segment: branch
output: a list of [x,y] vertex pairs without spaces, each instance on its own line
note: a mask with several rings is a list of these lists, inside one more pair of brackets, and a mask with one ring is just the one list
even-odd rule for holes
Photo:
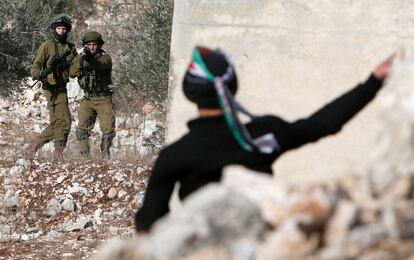
[[19,59],[15,57],[8,54],[4,53],[0,51],[0,54],[6,57],[6,58],[15,59],[13,60],[17,60]]

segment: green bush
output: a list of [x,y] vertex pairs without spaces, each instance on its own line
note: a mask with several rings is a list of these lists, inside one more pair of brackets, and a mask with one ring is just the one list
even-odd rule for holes
[[[146,103],[151,103],[159,107],[164,108],[168,92],[168,80],[171,34],[173,10],[173,0],[142,0],[135,14],[129,16],[125,19],[121,20],[114,20],[109,33],[110,37],[109,41],[115,64],[113,74],[116,89],[115,96],[118,107],[131,111],[131,108],[138,108]],[[117,9],[118,14],[126,11],[112,6],[112,11]]]
[[28,75],[32,59],[35,51],[39,44],[46,39],[48,34],[47,27],[53,12],[53,8],[47,1],[37,0],[0,0],[0,92],[2,95],[9,94],[12,90],[17,88],[21,79]]

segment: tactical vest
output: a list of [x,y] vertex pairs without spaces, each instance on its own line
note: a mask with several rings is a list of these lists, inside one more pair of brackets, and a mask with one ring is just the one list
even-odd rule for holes
[[[108,86],[112,84],[111,74],[111,70],[97,71],[90,67],[87,61],[81,59],[80,70],[81,68],[81,73],[79,77],[78,76],[78,81],[80,86],[84,91],[87,97],[99,96],[112,95],[112,89]],[[94,59],[99,60],[100,57],[105,54],[98,52],[94,57]]]
[[[71,58],[72,60],[74,56],[74,52],[76,55],[76,50],[75,45],[70,43],[66,43],[67,47],[71,51],[72,55],[70,55],[69,59],[68,57],[57,66],[56,67],[52,69],[52,72],[53,78],[56,84],[60,84],[61,86],[65,86],[67,82],[69,82],[68,74],[68,70],[70,66],[71,62]],[[53,39],[54,49],[54,56],[53,54],[54,59],[60,59],[64,52],[65,51],[59,51],[59,47],[57,42]],[[47,82],[50,84],[50,81],[54,82],[51,80]],[[47,87],[45,83],[44,87]]]

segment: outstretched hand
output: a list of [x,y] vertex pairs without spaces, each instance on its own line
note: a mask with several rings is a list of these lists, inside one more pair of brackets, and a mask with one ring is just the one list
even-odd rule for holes
[[373,74],[377,79],[381,80],[385,80],[388,75],[393,61],[396,55],[396,53],[394,53],[382,62],[374,69]]

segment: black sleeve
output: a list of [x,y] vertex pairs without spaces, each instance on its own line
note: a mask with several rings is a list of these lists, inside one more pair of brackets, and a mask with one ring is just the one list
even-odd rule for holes
[[154,168],[150,177],[143,204],[141,208],[137,212],[135,216],[135,224],[137,232],[148,231],[157,220],[169,212],[169,201],[175,185],[176,179],[173,168],[169,163],[171,156],[162,151],[159,156],[155,164]]
[[[283,133],[281,133],[281,145],[282,151],[285,151],[297,148],[305,144],[316,141],[323,137],[339,132],[344,125],[370,102],[375,96],[382,86],[383,81],[376,79],[372,74],[365,83],[358,85],[349,91],[335,99],[317,111],[307,118],[301,119],[292,123],[285,125]],[[277,132],[275,137],[279,138]]]

